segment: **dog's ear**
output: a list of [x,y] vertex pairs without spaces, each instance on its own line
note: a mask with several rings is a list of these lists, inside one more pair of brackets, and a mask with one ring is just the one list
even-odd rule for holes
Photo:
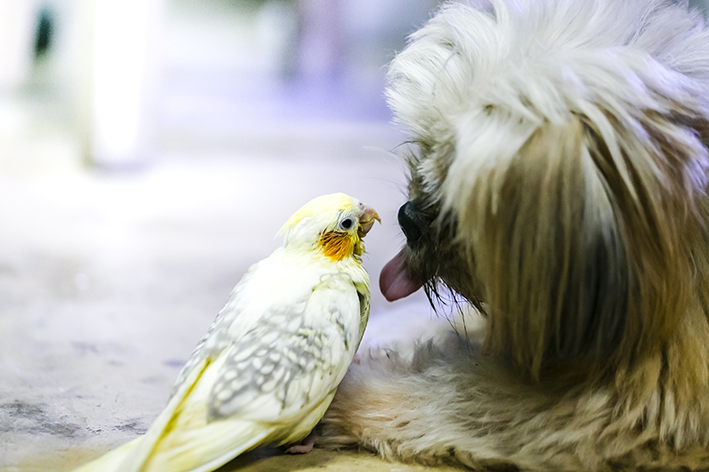
[[698,210],[693,205],[705,184],[705,169],[695,163],[707,153],[693,132],[657,114],[645,114],[630,132],[611,115],[598,109],[588,115],[571,113],[566,121],[526,120],[489,107],[459,126],[457,152],[444,187],[444,206],[457,217],[459,241],[470,253],[466,259],[476,263],[470,269],[482,283],[491,323],[486,347],[496,354],[508,356],[535,377],[547,366],[582,358],[586,365],[601,364],[608,366],[633,362],[639,353],[650,353],[660,348],[680,320],[694,286],[691,250],[699,237]]

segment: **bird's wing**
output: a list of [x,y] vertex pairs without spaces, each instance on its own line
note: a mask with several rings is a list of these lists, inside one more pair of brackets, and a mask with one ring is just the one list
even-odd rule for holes
[[360,299],[352,281],[345,274],[328,274],[310,293],[300,312],[288,307],[275,308],[238,340],[228,352],[210,397],[210,418],[223,418],[235,415],[260,421],[278,421],[298,415],[336,387],[344,375],[358,344],[360,335]]
[[340,274],[327,275],[305,297],[307,301],[290,306],[274,306],[262,316],[260,323],[252,326],[218,354],[205,356],[190,368],[163,411],[137,446],[131,449],[117,470],[124,472],[205,472],[213,470],[249,449],[268,442],[290,442],[304,438],[324,413],[349,365],[359,340],[360,304],[356,289],[348,277]]
[[180,388],[186,381],[191,372],[199,365],[222,350],[232,341],[229,327],[238,323],[241,319],[247,317],[243,314],[249,312],[248,305],[244,301],[250,297],[244,297],[244,291],[248,292],[251,285],[259,285],[260,274],[268,266],[269,258],[252,265],[232,291],[224,307],[219,312],[207,331],[195,347],[188,361],[183,367],[176,380],[171,394],[171,398],[177,394]]
[[360,311],[359,332],[359,339],[355,348],[355,352],[358,349],[365,331],[368,322],[371,306],[371,297],[368,285],[365,284],[357,287],[357,293],[359,300]]

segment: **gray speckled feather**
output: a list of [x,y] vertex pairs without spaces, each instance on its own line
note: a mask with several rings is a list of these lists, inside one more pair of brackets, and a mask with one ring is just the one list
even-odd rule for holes
[[[182,371],[174,388],[176,390],[195,365],[199,365],[204,359],[225,356],[209,399],[209,421],[221,419],[238,413],[265,395],[278,401],[281,412],[287,408],[298,409],[311,402],[310,394],[316,375],[322,378],[337,375],[342,363],[339,353],[350,352],[358,346],[369,311],[369,296],[357,291],[351,279],[341,273],[328,273],[320,277],[320,282],[298,302],[283,306],[275,304],[261,316],[259,322],[248,329],[235,335],[232,328],[238,326],[240,313],[238,299],[241,284],[235,288],[224,309],[219,313],[206,334],[199,343]],[[361,331],[348,328],[342,316],[342,293],[351,295],[359,306]],[[341,296],[321,296],[328,303],[311,303],[314,293],[324,293],[334,291]],[[248,283],[247,276],[242,283]]]

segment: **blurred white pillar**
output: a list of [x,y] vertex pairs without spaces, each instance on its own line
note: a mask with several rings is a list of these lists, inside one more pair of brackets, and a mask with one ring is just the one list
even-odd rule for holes
[[340,78],[344,62],[345,50],[341,0],[298,0],[298,6],[300,17],[300,56],[299,73],[303,78],[310,79],[331,81]]
[[15,88],[27,78],[33,55],[33,42],[35,26],[36,0],[0,0],[0,91],[4,92]]
[[159,61],[159,54],[164,18],[164,0],[83,0],[82,25],[85,40],[83,94],[83,148],[85,157],[90,164],[106,168],[123,168],[139,166],[149,157],[154,95]]

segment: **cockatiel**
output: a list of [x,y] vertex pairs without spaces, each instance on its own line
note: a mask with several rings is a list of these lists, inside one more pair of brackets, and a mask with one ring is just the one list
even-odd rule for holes
[[75,472],[204,472],[214,470],[247,450],[268,443],[287,444],[299,441],[307,436],[326,411],[361,341],[368,318],[370,305],[369,277],[361,263],[364,237],[378,218],[377,212],[343,193],[317,197],[296,212],[283,226],[284,244],[267,258],[253,265],[232,292],[226,304],[196,348],[178,378],[166,407],[143,436],[80,468]]

